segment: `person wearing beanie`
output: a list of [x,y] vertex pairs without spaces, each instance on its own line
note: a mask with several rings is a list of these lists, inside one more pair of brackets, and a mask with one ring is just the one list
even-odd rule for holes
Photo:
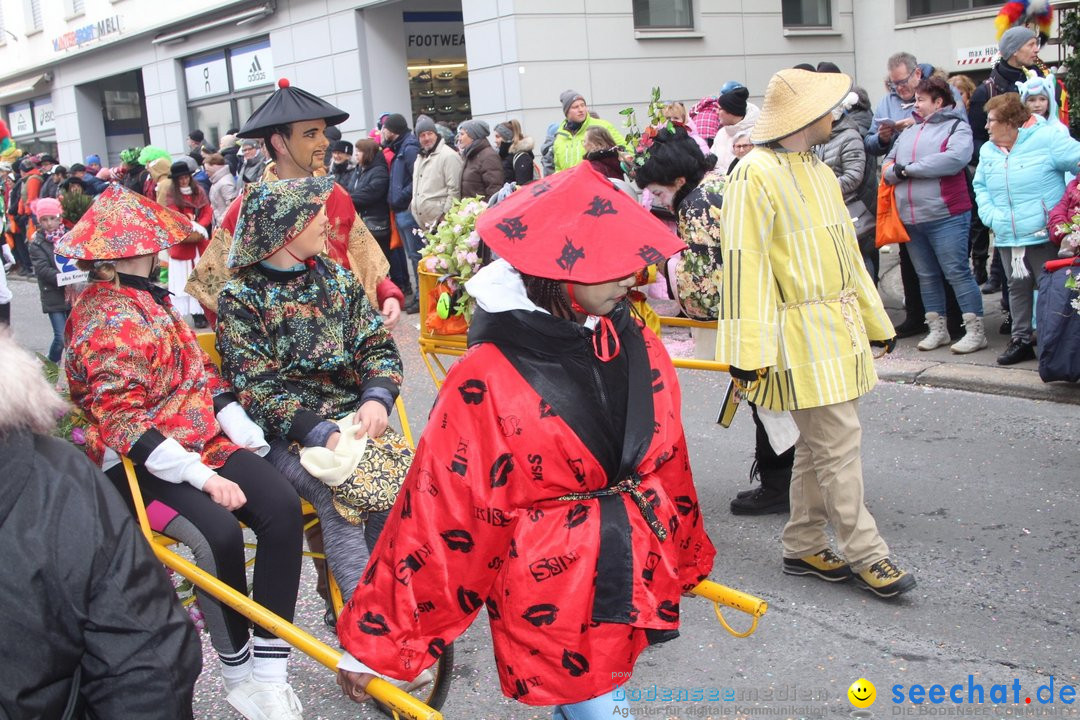
[[19,274],[28,278],[33,276],[32,262],[29,252],[29,244],[38,229],[36,218],[32,210],[33,204],[40,198],[45,179],[40,168],[40,157],[29,155],[23,158],[20,166],[22,187],[16,211],[12,213],[16,218],[16,231],[14,235],[14,255],[19,267]]
[[237,175],[240,169],[241,159],[239,153],[238,139],[234,133],[230,133],[223,136],[220,141],[218,151],[226,161],[226,165],[233,176]]
[[240,165],[238,170],[240,189],[247,185],[261,180],[269,162],[258,139],[245,139],[240,141],[239,150]]
[[[329,144],[325,134],[326,128],[346,122],[349,114],[321,99],[281,78],[275,91],[251,115],[235,135],[242,140],[261,140],[263,149],[274,163],[261,172],[260,180],[310,177],[324,173],[324,160]],[[331,219],[327,240],[327,255],[356,275],[373,305],[378,308],[391,328],[397,321],[403,300],[401,292],[387,277],[389,266],[377,242],[358,217],[348,193],[337,185],[327,200],[327,213]],[[215,309],[221,288],[232,272],[225,264],[240,211],[242,196],[234,200],[212,237],[210,245],[189,280],[186,290],[208,309]],[[246,187],[260,166],[257,149],[244,147],[245,165],[242,175]]]
[[443,140],[432,120],[424,115],[416,120],[415,129],[421,147],[414,169],[413,198],[409,209],[423,231],[430,231],[443,217],[453,203],[461,197],[461,181],[464,162],[460,154]]
[[88,173],[96,176],[96,175],[102,168],[100,156],[96,154],[91,154],[86,156],[85,161],[85,165]]
[[[415,164],[420,151],[420,145],[416,136],[410,129],[404,116],[398,113],[390,113],[381,118],[380,134],[383,148],[390,154],[390,182],[387,200],[394,217],[400,239],[404,248],[411,286],[419,292],[419,279],[417,268],[420,261],[420,250],[425,243],[420,226],[409,209],[413,200]],[[419,299],[415,296],[405,305],[405,312],[412,314],[419,311]],[[409,287],[400,288],[407,295],[412,291]]]
[[502,163],[497,153],[487,139],[491,132],[487,123],[482,120],[473,119],[459,123],[457,144],[463,160],[460,185],[462,198],[480,196],[483,200],[487,200],[502,188],[504,181],[504,173]]
[[[854,227],[835,174],[811,150],[829,139],[833,117],[831,111],[843,102],[853,85],[848,75],[785,69],[774,75],[766,88],[762,110],[750,137],[756,148],[742,159],[726,184],[721,215],[723,245],[722,288],[734,299],[720,303],[716,360],[728,364],[733,379],[760,411],[788,412],[799,431],[789,494],[790,517],[781,534],[783,573],[812,576],[834,584],[851,580],[879,597],[892,597],[914,588],[916,578],[898,567],[864,502],[859,401],[876,383],[873,346],[889,351],[895,346],[895,332],[861,257]],[[833,525],[840,553],[831,549],[826,525]]]
[[[236,529],[240,519],[258,538],[259,558],[254,566],[253,600],[288,621],[293,620],[300,578],[303,531],[299,497],[286,478],[265,458],[270,448],[261,428],[247,415],[231,386],[225,382],[187,324],[171,305],[170,294],[152,282],[159,252],[188,241],[191,222],[139,194],[114,184],[92,205],[80,221],[56,244],[56,254],[76,260],[79,268],[89,272],[89,282],[74,305],[67,328],[66,373],[72,402],[87,419],[85,453],[127,495],[128,481],[121,457],[130,458],[146,506],[165,506],[170,512],[152,514],[151,527],[188,546],[197,566],[243,594],[249,593],[242,536]],[[201,608],[219,664],[229,703],[246,719],[301,720],[302,707],[288,684],[289,645],[258,625],[251,632],[247,618],[218,602],[202,602]]]
[[331,159],[330,170],[335,180],[340,184],[345,185],[345,179],[352,171],[357,166],[353,160],[353,147],[352,143],[342,140],[337,140],[331,146],[331,151],[330,155]]
[[761,110],[756,104],[749,102],[749,90],[743,85],[735,81],[726,83],[717,99],[718,106],[717,110],[720,126],[711,147],[711,151],[717,158],[717,167],[724,175],[736,157],[733,147],[735,135],[752,131]]
[[38,227],[29,244],[29,252],[39,291],[42,312],[48,316],[53,330],[53,340],[48,352],[48,359],[55,363],[60,361],[64,345],[64,329],[71,307],[64,285],[58,285],[57,278],[60,272],[55,259],[55,242],[66,233],[62,223],[62,209],[60,201],[54,198],[40,198],[33,203],[33,210],[38,222]]
[[573,90],[567,90],[560,94],[560,101],[565,118],[559,125],[554,137],[552,147],[554,170],[559,171],[575,166],[583,160],[585,153],[584,143],[586,130],[593,126],[601,126],[608,130],[617,145],[627,152],[631,152],[624,135],[609,122],[592,116],[583,95]]
[[532,138],[524,135],[519,122],[515,118],[498,124],[494,131],[497,150],[502,162],[504,173],[504,181],[508,183],[515,183],[519,186],[524,185],[536,179],[533,150],[535,144]]

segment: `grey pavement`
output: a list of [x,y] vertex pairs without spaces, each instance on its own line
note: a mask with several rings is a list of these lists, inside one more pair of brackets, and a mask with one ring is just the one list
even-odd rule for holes
[[[1080,430],[1080,406],[885,381],[861,401],[866,500],[896,560],[919,578],[917,588],[897,601],[884,602],[849,584],[833,585],[780,573],[780,516],[736,517],[726,509],[735,492],[746,487],[753,450],[753,424],[742,409],[729,430],[713,423],[727,377],[723,374],[682,370],[683,418],[704,520],[718,551],[712,578],[768,600],[770,607],[755,636],[735,640],[719,626],[708,603],[696,597],[683,601],[681,638],[645,651],[626,689],[630,699],[698,692],[734,698],[720,701],[642,700],[631,702],[637,718],[752,718],[851,717],[846,688],[861,676],[876,684],[878,699],[870,709],[875,718],[945,713],[994,718],[1020,716],[1030,709],[1070,718],[1076,706],[1037,704],[1037,689],[1054,681],[1056,690],[1080,682],[1080,567],[1076,560],[1076,537],[1080,524],[1076,439]],[[457,661],[445,718],[520,720],[551,717],[548,711],[516,704],[500,695],[485,617],[481,616],[456,643]],[[342,698],[330,674],[306,658],[295,658],[289,673],[310,720],[381,717],[367,706],[359,707]],[[416,316],[409,316],[395,332],[406,366],[405,400],[414,431],[420,431],[436,392],[418,355]],[[894,686],[963,684],[965,699],[969,675],[988,697],[994,684],[1009,686],[1007,701],[996,705],[921,705],[893,703]],[[16,338],[38,351],[47,348],[50,333],[31,284],[14,282]],[[224,701],[212,651],[205,645],[207,670],[197,683],[197,718],[237,718]],[[307,563],[297,622],[330,642]],[[1024,368],[990,368],[991,350],[983,363],[942,358],[940,364],[1012,373]],[[898,357],[881,363],[910,362],[902,345]],[[1012,683],[1020,683],[1019,704],[1012,701]],[[740,626],[744,618],[729,612],[731,623]],[[914,376],[918,382],[931,373],[928,367]]]
[[[989,344],[987,348],[967,355],[954,355],[947,346],[924,352],[916,349],[920,336],[901,340],[893,353],[877,362],[878,375],[883,380],[1076,404],[1080,404],[1080,384],[1064,382],[1044,383],[1039,376],[1037,361],[1033,360],[1006,367],[997,365],[996,358],[1005,350],[1009,337],[998,332],[1004,318],[1000,303],[1000,293],[982,296],[984,305],[984,320]],[[903,320],[903,293],[899,269],[899,255],[894,246],[890,246],[891,252],[882,252],[882,271],[879,290],[891,317],[896,324]]]

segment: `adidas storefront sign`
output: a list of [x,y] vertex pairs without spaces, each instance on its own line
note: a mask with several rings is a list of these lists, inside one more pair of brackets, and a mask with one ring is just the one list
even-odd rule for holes
[[238,47],[231,50],[230,59],[234,90],[240,90],[253,87],[272,84],[275,78],[270,42],[265,40],[255,44]]

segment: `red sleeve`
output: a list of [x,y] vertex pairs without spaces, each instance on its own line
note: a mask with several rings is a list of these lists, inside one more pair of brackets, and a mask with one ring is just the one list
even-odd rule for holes
[[32,175],[26,180],[27,196],[27,208],[34,201],[39,198],[40,191],[42,184],[42,178],[38,175]]
[[[483,386],[481,380],[470,380],[477,365],[466,358],[455,364],[435,404],[408,475],[365,572],[336,626],[343,648],[377,671],[396,678],[411,679],[436,661],[443,649],[469,627],[488,595],[502,565],[490,559],[507,555],[520,514],[509,500],[509,485],[492,483],[489,473],[507,456],[490,396],[493,389],[465,394],[457,389],[469,382]],[[493,523],[479,518],[499,518]]]
[[391,298],[396,298],[403,307],[404,303],[404,295],[394,282],[388,278],[383,278],[376,288],[377,301],[380,311],[386,299]]
[[1077,196],[1079,178],[1075,178],[1070,183],[1061,199],[1050,212],[1048,222],[1049,239],[1059,246],[1063,235],[1058,229],[1059,225],[1070,221],[1070,216],[1069,212],[1072,199]]

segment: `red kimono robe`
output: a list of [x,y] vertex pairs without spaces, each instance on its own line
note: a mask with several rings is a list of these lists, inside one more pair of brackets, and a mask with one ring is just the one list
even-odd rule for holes
[[106,445],[121,455],[131,455],[140,438],[143,459],[163,437],[175,438],[186,450],[200,453],[203,463],[212,468],[221,467],[232,453],[240,449],[225,436],[215,418],[214,397],[229,390],[211,361],[201,349],[190,327],[169,307],[161,306],[148,291],[98,282],[89,284],[73,307],[65,327],[68,344],[66,369],[72,399],[92,423],[86,434],[86,452],[100,466]]
[[[680,392],[675,371],[660,341],[649,330],[624,329],[621,350],[627,355],[626,418],[622,456],[598,429],[596,405],[583,400],[590,373],[567,372],[555,353],[536,365],[489,341],[474,346],[451,369],[431,413],[408,476],[360,583],[337,624],[343,648],[371,667],[394,678],[412,679],[469,626],[482,606],[487,608],[502,691],[530,706],[572,703],[598,696],[626,681],[643,647],[677,636],[680,597],[708,575],[716,552],[703,527],[680,420]],[[635,491],[587,497],[624,479]],[[555,320],[579,329],[590,361],[598,364],[582,326]],[[471,342],[483,314],[480,310],[469,333]]]

